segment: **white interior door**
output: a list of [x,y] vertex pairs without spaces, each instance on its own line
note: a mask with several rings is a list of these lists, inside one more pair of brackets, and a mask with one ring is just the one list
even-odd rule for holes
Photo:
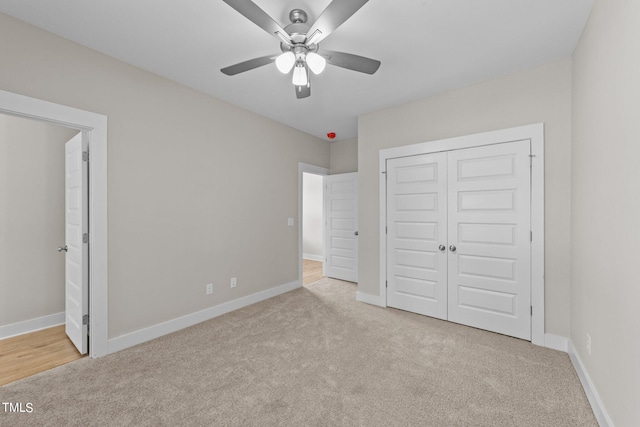
[[525,339],[531,340],[530,225],[531,205],[530,196],[530,140],[389,159],[386,164],[386,209],[387,305],[393,307]]
[[88,352],[88,233],[88,169],[88,163],[83,155],[87,149],[87,144],[81,132],[66,143],[65,148],[65,233],[67,251],[65,257],[65,311],[66,315],[65,328],[67,334],[82,355]]
[[447,230],[446,153],[435,153],[387,160],[387,305],[393,307],[442,319],[447,319]]
[[530,142],[527,140],[448,152],[448,202],[449,275],[448,319],[452,321],[524,339],[531,340],[530,282]]
[[357,173],[348,173],[325,176],[325,209],[326,233],[325,256],[325,272],[328,277],[354,282],[358,281],[358,190]]

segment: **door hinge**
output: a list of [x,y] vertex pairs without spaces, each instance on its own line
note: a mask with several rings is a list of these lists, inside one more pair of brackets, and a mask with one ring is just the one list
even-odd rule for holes
[[385,234],[388,234],[388,226],[385,226]]
[[89,323],[89,316],[90,315],[87,314],[83,315],[82,322],[83,325],[88,325]]
[[89,155],[88,151],[83,151],[82,154],[82,160],[84,161],[88,161],[89,159]]
[[83,236],[83,243],[87,243],[89,242],[89,238],[88,233],[84,233]]
[[388,288],[388,281],[385,281],[385,287]]
[[530,306],[530,311],[531,317],[533,314],[533,308],[534,307]]
[[530,232],[530,239],[531,243],[533,239],[533,234],[531,230]]

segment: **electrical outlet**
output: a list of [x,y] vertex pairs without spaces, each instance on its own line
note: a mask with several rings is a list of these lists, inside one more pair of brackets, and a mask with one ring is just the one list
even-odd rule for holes
[[231,277],[231,282],[230,286],[231,288],[235,288],[237,285],[237,279],[238,278],[234,277],[232,279]]
[[587,352],[590,357],[591,354],[591,349],[592,343],[590,335],[587,332],[586,337],[586,346]]
[[206,285],[206,294],[209,295],[213,293],[213,284],[211,283]]
[[293,226],[294,224],[294,218],[288,218],[288,226]]

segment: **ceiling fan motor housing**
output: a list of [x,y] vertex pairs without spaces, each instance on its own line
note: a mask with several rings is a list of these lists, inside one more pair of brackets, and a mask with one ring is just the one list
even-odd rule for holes
[[292,23],[306,23],[308,18],[307,14],[304,10],[300,9],[292,9],[289,15],[289,18]]

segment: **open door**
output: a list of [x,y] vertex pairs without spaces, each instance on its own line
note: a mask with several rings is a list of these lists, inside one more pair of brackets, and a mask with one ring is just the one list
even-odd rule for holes
[[88,161],[87,142],[83,137],[82,131],[66,143],[65,148],[65,232],[66,246],[62,249],[66,250],[65,261],[65,312],[66,316],[65,325],[66,333],[81,354],[86,354],[88,350],[88,186]]
[[326,234],[325,255],[325,270],[326,276],[347,281],[357,282],[358,278],[358,189],[357,173],[340,174],[325,176],[325,217],[326,223],[325,230]]

